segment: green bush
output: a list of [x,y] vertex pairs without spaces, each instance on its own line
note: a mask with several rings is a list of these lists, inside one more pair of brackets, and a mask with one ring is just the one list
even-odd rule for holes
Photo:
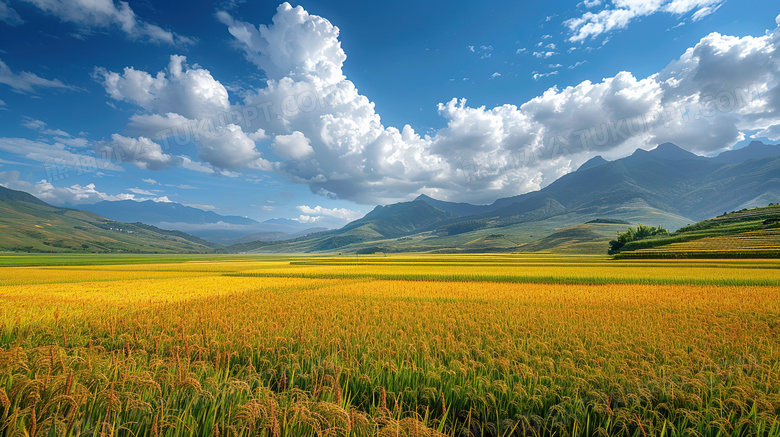
[[609,242],[610,246],[608,253],[613,254],[617,253],[628,243],[645,239],[664,236],[668,236],[669,234],[668,230],[660,226],[656,227],[639,224],[636,229],[630,227],[625,233],[618,233],[618,238]]

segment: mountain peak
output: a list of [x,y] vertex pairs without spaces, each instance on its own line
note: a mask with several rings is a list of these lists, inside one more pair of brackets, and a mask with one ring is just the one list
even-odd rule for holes
[[703,158],[700,156],[681,148],[673,143],[668,142],[659,145],[648,153],[658,158],[674,161]]
[[608,161],[601,156],[597,155],[587,161],[578,168],[577,171],[585,170],[594,167],[607,163]]
[[437,199],[434,199],[431,197],[424,194],[420,194],[420,195],[416,197],[413,201],[434,201]]

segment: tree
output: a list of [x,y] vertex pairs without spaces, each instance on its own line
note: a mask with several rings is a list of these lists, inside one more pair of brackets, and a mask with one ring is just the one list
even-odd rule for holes
[[660,226],[656,227],[639,224],[636,229],[630,227],[625,233],[618,233],[617,239],[609,242],[610,247],[607,254],[613,254],[617,253],[628,243],[645,239],[669,235],[669,231]]

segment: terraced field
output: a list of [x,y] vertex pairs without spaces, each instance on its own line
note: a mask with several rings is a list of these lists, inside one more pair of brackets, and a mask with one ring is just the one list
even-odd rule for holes
[[680,258],[780,258],[780,205],[769,205],[771,206],[730,213],[685,227],[670,235],[665,237],[637,241],[626,244],[617,257],[621,259]]
[[0,436],[160,436],[441,435],[780,436],[780,264],[772,260],[659,260],[614,261],[604,257],[517,255],[447,255],[311,257],[54,258],[0,255],[0,308]]
[[746,232],[727,236],[706,237],[696,240],[669,244],[665,246],[634,251],[630,256],[623,255],[623,257],[631,257],[640,258],[644,256],[655,257],[692,257],[705,258],[709,257],[774,258],[780,257],[780,228],[767,230]]

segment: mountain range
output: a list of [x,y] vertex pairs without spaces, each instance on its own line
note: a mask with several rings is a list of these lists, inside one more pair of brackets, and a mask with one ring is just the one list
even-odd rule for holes
[[638,149],[630,156],[612,161],[596,156],[575,171],[562,177],[541,190],[498,200],[489,205],[475,205],[437,200],[423,194],[412,201],[377,207],[364,217],[338,230],[317,233],[293,240],[278,242],[258,242],[227,247],[228,252],[320,252],[337,250],[352,251],[448,251],[529,250],[538,241],[557,233],[591,235],[579,242],[594,248],[589,242],[604,242],[614,237],[616,229],[625,230],[625,223],[641,223],[662,226],[671,230],[730,211],[780,202],[780,147],[752,141],[748,146],[710,158],[696,155],[670,143],[662,144],[649,151]]
[[488,205],[449,202],[422,195],[411,201],[376,207],[363,217],[337,230],[311,228],[289,219],[274,219],[261,223],[245,217],[225,216],[180,204],[126,201],[81,206],[92,212],[54,207],[26,193],[0,187],[0,249],[27,251],[78,251],[201,252],[214,250],[233,253],[353,252],[362,253],[415,251],[444,252],[535,251],[605,253],[608,240],[638,222],[672,230],[728,212],[780,202],[780,146],[754,142],[745,147],[713,157],[698,156],[670,143],[661,144],[651,151],[637,150],[631,155],[611,162],[598,155],[541,190],[497,200]]
[[87,211],[52,206],[25,192],[12,190],[0,186],[0,251],[40,252],[175,253],[204,253],[213,251],[215,245],[199,238],[179,231],[165,230],[141,223],[128,224],[110,220]]
[[211,242],[223,245],[256,241],[273,241],[291,239],[328,229],[320,227],[314,227],[288,219],[272,219],[260,222],[247,217],[224,215],[173,202],[166,202],[125,200],[123,201],[102,201],[94,204],[78,205],[79,208],[116,221],[129,223],[142,222],[162,229],[183,231]]

